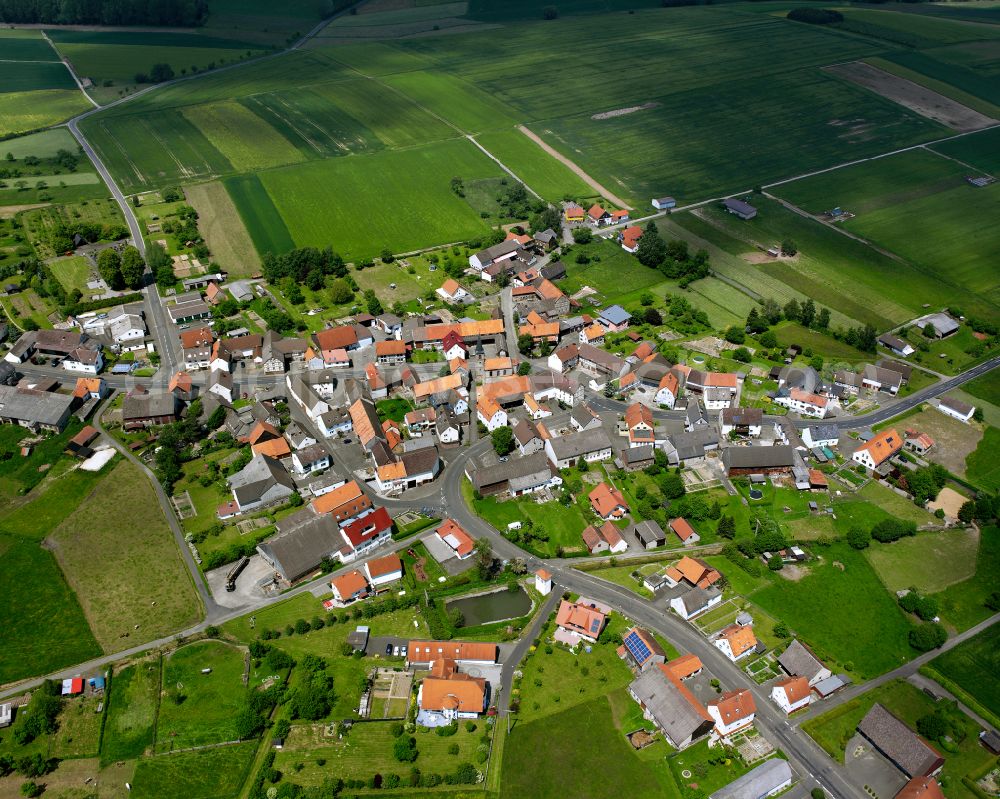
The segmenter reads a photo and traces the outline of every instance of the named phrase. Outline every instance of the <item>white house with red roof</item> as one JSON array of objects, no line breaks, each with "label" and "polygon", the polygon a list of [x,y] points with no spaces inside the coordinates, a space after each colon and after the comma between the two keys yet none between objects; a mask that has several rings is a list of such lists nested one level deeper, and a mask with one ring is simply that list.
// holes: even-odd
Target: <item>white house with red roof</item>
[{"label": "white house with red roof", "polygon": [[821,419],[827,416],[831,402],[829,398],[797,388],[792,388],[786,395],[782,390],[774,399],[775,403],[803,416]]},{"label": "white house with red roof", "polygon": [[392,520],[387,510],[382,506],[375,510],[357,518],[341,528],[341,534],[348,546],[341,553],[341,562],[347,562],[372,550],[391,539]]},{"label": "white house with red roof", "polygon": [[668,524],[669,529],[676,535],[685,546],[693,545],[700,541],[700,537],[687,520],[682,517],[678,517],[670,520]]},{"label": "white house with red roof", "polygon": [[773,687],[771,693],[771,698],[786,714],[790,714],[809,705],[811,700],[811,691],[808,681],[803,677],[790,677],[776,683]]},{"label": "white house with red roof", "polygon": [[641,226],[633,225],[626,228],[619,233],[618,240],[621,246],[626,252],[633,253],[637,251],[639,239],[643,232]]},{"label": "white house with red roof", "polygon": [[706,710],[716,724],[710,740],[710,744],[721,738],[728,738],[734,734],[753,725],[755,716],[756,707],[752,693],[747,689],[738,689],[721,694],[718,698],[706,704]]},{"label": "white house with red roof", "polygon": [[397,553],[391,553],[382,557],[372,559],[365,563],[364,570],[369,582],[376,589],[401,579],[403,575],[403,567],[402,562]]},{"label": "white house with red roof", "polygon": [[456,280],[449,278],[435,292],[446,302],[453,304],[462,303],[472,299],[472,295],[457,282]]}]

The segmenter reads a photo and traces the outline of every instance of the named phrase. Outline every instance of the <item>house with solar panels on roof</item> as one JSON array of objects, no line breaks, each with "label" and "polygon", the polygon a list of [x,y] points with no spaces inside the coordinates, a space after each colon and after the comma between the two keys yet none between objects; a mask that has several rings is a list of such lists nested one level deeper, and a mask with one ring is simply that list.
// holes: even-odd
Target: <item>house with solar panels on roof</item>
[{"label": "house with solar panels on roof", "polygon": [[665,651],[649,631],[638,627],[633,627],[624,634],[622,646],[618,647],[618,655],[630,665],[634,670],[642,671],[653,665],[665,663],[666,657]]},{"label": "house with solar panels on roof", "polygon": [[582,599],[576,603],[563,600],[559,607],[556,620],[557,628],[555,639],[570,646],[575,646],[582,640],[591,643],[596,643],[607,621],[607,615],[610,609]]}]

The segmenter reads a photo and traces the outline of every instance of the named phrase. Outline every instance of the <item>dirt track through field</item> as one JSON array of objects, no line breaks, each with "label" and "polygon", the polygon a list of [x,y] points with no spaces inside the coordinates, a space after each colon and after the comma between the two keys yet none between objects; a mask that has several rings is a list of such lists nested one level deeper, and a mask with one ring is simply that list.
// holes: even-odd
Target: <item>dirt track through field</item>
[{"label": "dirt track through field", "polygon": [[594,179],[574,162],[560,153],[523,125],[519,125],[518,130],[533,141],[550,155],[565,165],[599,194],[621,209],[632,210],[631,206]]},{"label": "dirt track through field", "polygon": [[995,125],[997,121],[939,93],[913,82],[863,62],[852,62],[824,68],[832,74],[876,93],[920,115],[940,123],[956,131],[963,132],[975,131]]}]

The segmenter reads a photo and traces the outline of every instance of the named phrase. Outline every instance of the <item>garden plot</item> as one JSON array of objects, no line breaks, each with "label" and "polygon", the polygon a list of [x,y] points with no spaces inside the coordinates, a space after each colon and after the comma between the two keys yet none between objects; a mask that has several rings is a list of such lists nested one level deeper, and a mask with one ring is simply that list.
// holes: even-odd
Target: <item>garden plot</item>
[{"label": "garden plot", "polygon": [[380,668],[373,671],[371,688],[367,696],[366,717],[379,719],[405,718],[408,709],[413,680],[413,672]]}]

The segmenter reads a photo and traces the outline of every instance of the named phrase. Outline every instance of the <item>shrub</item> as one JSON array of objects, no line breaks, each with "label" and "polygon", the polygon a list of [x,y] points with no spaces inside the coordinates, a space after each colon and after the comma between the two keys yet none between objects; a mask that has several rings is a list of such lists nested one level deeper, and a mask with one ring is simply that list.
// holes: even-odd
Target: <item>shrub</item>
[{"label": "shrub", "polygon": [[787,13],[786,18],[795,21],[819,25],[839,23],[843,21],[843,15],[836,10],[806,7],[793,9]]},{"label": "shrub", "polygon": [[939,624],[931,622],[926,622],[911,629],[909,635],[909,642],[912,647],[918,651],[925,652],[940,647],[947,639],[947,634],[944,628]]},{"label": "shrub", "polygon": [[848,532],[846,538],[849,545],[856,550],[862,550],[866,548],[870,545],[871,537],[871,533],[859,527],[852,527]]}]

